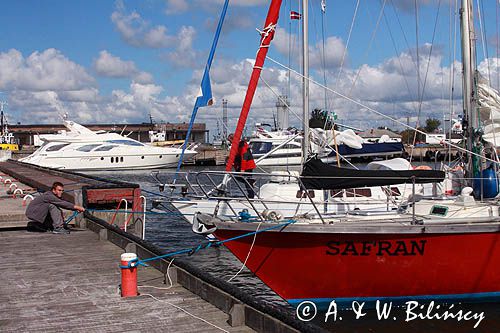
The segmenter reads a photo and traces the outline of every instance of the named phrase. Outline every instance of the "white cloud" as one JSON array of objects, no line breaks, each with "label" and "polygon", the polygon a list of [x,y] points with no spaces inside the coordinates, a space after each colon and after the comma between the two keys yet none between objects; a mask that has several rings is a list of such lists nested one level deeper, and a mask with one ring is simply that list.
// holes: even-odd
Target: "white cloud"
[{"label": "white cloud", "polygon": [[[122,2],[117,2],[116,10],[111,14],[111,19],[124,41],[133,46],[137,47],[160,48],[167,48],[171,50],[162,56],[167,59],[175,66],[181,68],[190,68],[199,64],[197,58],[197,54],[193,47],[193,41],[196,35],[196,31],[194,27],[190,26],[181,26],[177,35],[169,34],[166,26],[162,25],[153,26],[147,21],[142,18],[138,13],[134,12],[127,14]],[[146,83],[146,73],[135,78],[139,82]],[[121,64],[120,67],[125,67],[125,64]],[[182,1],[177,4],[181,6]]]},{"label": "white cloud", "polygon": [[114,56],[105,50],[104,50],[99,53],[99,58],[94,61],[94,68],[99,75],[116,78],[120,78],[129,77],[136,73],[137,73],[137,69],[133,61],[125,61],[116,56]]},{"label": "white cloud", "polygon": [[133,78],[134,82],[140,83],[143,84],[152,83],[153,81],[153,77],[151,73],[141,71],[141,72],[136,73],[134,77]]},{"label": "white cloud", "polygon": [[325,59],[323,59],[323,45],[319,42],[310,48],[309,52],[310,56],[310,68],[337,68],[341,63],[343,54],[345,49],[345,45],[341,39],[334,36],[326,38],[324,53]]},{"label": "white cloud", "polygon": [[182,26],[178,34],[177,39],[177,46],[175,50],[167,54],[167,57],[170,62],[177,67],[191,68],[192,67],[199,67],[199,62],[197,58],[198,54],[193,48],[193,42],[196,35],[196,30],[191,26]]},{"label": "white cloud", "polygon": [[163,48],[171,46],[176,41],[175,37],[169,35],[166,27],[162,25],[152,26],[149,22],[145,20],[135,11],[129,14],[126,13],[122,2],[117,2],[116,9],[111,15],[111,19],[124,41],[131,45],[136,47],[159,48]]},{"label": "white cloud", "polygon": [[[310,45],[309,48],[310,60],[309,58],[310,68],[325,68],[330,69],[338,67],[340,65],[345,48],[344,42],[339,37],[331,36],[325,40],[325,49],[324,53],[325,57],[323,61],[323,46],[322,42],[319,42],[314,45]],[[287,56],[290,52],[293,57],[299,58],[301,52],[299,49],[300,41],[297,34],[289,34],[284,28],[277,28],[275,37],[272,43],[272,47],[276,49],[281,54]]]},{"label": "white cloud", "polygon": [[189,8],[188,2],[185,0],[167,0],[167,7],[165,11],[166,14],[168,15],[181,13],[187,11]]},{"label": "white cloud", "polygon": [[151,83],[153,79],[152,75],[146,72],[139,71],[133,61],[125,61],[118,57],[111,54],[105,50],[104,50],[99,53],[99,57],[95,60],[93,65],[95,70],[98,75],[106,77],[117,78],[132,78],[136,81],[140,83]]},{"label": "white cloud", "polygon": [[51,48],[41,52],[35,52],[26,58],[17,50],[12,49],[4,53],[0,53],[0,85],[0,89],[11,90],[17,89],[34,91],[53,90],[77,90],[95,85],[95,81],[86,71],[83,67],[71,61],[63,55],[60,51]]}]

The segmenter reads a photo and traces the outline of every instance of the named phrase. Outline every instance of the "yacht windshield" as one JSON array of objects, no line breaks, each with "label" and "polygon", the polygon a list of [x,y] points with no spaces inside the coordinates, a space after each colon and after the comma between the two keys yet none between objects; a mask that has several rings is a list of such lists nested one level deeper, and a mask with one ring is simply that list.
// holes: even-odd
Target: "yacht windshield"
[{"label": "yacht windshield", "polygon": [[89,144],[91,145],[86,145],[82,146],[77,149],[76,150],[84,152],[89,152],[93,149],[101,145],[99,144]]},{"label": "yacht windshield", "polygon": [[143,146],[145,145],[141,143],[136,141],[130,140],[108,140],[107,143],[119,144],[123,145],[136,146]]},{"label": "yacht windshield", "polygon": [[106,145],[95,149],[94,151],[108,151],[118,146],[116,145]]},{"label": "yacht windshield", "polygon": [[63,148],[69,145],[69,143],[65,143],[63,144],[59,144],[51,146],[50,145],[47,149],[46,147],[46,151],[50,152],[57,151],[58,151]]},{"label": "yacht windshield", "polygon": [[253,154],[262,154],[266,153],[270,151],[272,147],[272,143],[270,142],[252,142],[250,145],[251,150]]}]

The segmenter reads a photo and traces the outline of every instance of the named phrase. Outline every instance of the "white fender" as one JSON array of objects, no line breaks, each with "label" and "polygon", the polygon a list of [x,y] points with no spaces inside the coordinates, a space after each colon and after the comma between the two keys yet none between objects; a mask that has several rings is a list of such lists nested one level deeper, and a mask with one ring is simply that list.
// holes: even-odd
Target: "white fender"
[{"label": "white fender", "polygon": [[[194,214],[193,219],[192,231],[197,234],[203,235],[207,235],[211,234],[216,231],[216,227],[214,225],[210,225],[211,216],[204,214],[200,212],[198,212]],[[209,227],[206,226],[208,225]]]}]

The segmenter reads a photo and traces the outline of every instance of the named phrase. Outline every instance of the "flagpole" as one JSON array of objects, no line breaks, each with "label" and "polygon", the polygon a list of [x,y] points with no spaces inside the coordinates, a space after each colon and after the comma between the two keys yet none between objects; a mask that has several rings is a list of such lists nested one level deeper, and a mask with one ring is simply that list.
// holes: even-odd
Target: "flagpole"
[{"label": "flagpole", "polygon": [[213,103],[212,97],[210,80],[209,73],[215,52],[222,27],[227,10],[229,0],[226,0],[221,13],[216,31],[205,69],[201,83],[201,96],[198,96],[195,102],[190,121],[187,131],[185,141],[184,141],[174,177],[174,184],[178,174],[183,161],[184,154],[187,147],[197,113],[199,107],[210,105]]}]

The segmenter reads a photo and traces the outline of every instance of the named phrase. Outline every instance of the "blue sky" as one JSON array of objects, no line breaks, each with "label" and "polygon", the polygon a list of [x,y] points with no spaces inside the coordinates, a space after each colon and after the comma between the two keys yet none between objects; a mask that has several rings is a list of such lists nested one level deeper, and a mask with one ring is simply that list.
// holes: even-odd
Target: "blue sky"
[{"label": "blue sky", "polygon": [[[60,121],[59,115],[67,112],[72,119],[85,123],[105,122],[116,123],[148,121],[149,112],[158,121],[183,122],[189,119],[223,0],[68,1],[62,0],[33,1],[4,1],[0,15],[1,29],[0,42],[0,98],[9,102],[7,109],[10,123],[54,123]],[[311,76],[322,84],[325,72],[328,87],[405,123],[408,118],[415,124],[417,111],[421,107],[423,122],[429,116],[441,118],[450,110],[450,77],[454,78],[454,113],[460,111],[460,49],[453,36],[458,26],[454,0],[418,1],[417,19],[413,0],[361,0],[353,19],[357,1],[327,1],[327,12],[322,16],[319,0],[310,0],[310,46]],[[230,120],[234,124],[240,110],[259,40],[256,28],[262,29],[269,1],[263,0],[231,0],[229,9],[213,65],[211,77],[215,105],[199,111],[199,121],[206,122],[212,135],[222,114],[221,99],[228,99]],[[286,70],[267,60],[263,75],[272,90],[261,84],[256,93],[249,123],[272,121],[276,94],[286,94],[290,84],[291,124],[299,126],[299,120],[293,114],[301,114],[300,79],[293,74],[289,84]],[[287,65],[300,71],[299,21],[289,21],[289,9],[300,11],[299,1],[283,1],[277,33],[270,50],[270,57]],[[498,89],[498,2],[482,1],[480,11],[488,48],[481,47],[482,37],[478,30],[478,64],[483,75],[490,77],[492,85]],[[328,93],[326,105],[338,113],[341,122],[358,127],[384,126],[397,127],[392,122]],[[310,108],[325,106],[324,91],[312,84]],[[419,66],[424,100],[420,107],[417,96],[416,53],[418,44]],[[322,66],[323,28],[326,65]],[[474,0],[476,16],[479,8]],[[349,38],[350,24],[354,27]]]}]

